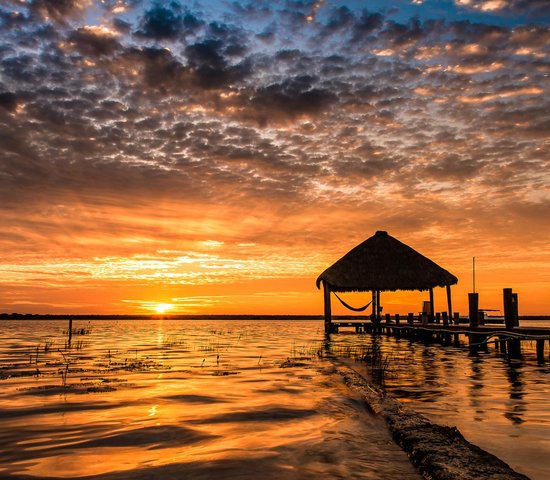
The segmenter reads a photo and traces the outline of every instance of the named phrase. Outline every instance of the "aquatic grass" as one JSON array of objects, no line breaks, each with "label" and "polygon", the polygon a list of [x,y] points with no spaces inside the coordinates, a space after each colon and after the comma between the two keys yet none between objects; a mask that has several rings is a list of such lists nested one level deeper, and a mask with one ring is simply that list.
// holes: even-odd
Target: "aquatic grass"
[{"label": "aquatic grass", "polygon": [[368,371],[371,376],[373,381],[379,385],[383,385],[386,379],[393,375],[399,358],[395,355],[386,353],[383,351],[379,342],[374,339],[370,344],[339,344],[330,346],[330,352],[337,357],[345,358],[349,358],[366,365]]}]

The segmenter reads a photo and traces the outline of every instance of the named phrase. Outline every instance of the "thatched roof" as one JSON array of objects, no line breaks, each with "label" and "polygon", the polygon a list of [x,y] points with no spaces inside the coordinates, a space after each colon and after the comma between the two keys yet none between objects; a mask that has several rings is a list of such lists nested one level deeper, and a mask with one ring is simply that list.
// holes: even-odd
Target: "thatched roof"
[{"label": "thatched roof", "polygon": [[342,292],[380,290],[427,290],[434,287],[456,284],[458,280],[455,276],[418,252],[389,235],[384,231],[378,231],[376,234],[354,248],[321,274],[316,281],[318,289],[322,280],[328,283],[332,291]]}]

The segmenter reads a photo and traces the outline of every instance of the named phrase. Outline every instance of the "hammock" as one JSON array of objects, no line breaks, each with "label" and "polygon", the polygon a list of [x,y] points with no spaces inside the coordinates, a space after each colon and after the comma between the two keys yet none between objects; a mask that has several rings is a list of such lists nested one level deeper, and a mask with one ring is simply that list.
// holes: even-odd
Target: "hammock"
[{"label": "hammock", "polygon": [[357,308],[351,306],[345,302],[338,296],[336,292],[333,292],[336,297],[340,302],[343,306],[353,311],[360,312],[364,311],[365,310],[371,305],[372,301],[365,305],[365,306]]}]

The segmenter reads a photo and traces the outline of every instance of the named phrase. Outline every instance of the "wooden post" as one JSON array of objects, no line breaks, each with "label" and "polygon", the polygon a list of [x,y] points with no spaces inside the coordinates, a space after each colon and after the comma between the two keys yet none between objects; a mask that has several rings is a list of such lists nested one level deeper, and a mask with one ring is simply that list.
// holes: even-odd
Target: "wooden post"
[{"label": "wooden post", "polygon": [[324,310],[325,330],[325,334],[330,334],[332,329],[331,322],[331,307],[330,288],[329,284],[323,279],[324,299]]},{"label": "wooden post", "polygon": [[479,323],[479,309],[478,311],[479,293],[468,293],[469,309],[469,323],[470,327],[478,327]]},{"label": "wooden post", "polygon": [[455,325],[459,325],[460,323],[460,319],[459,312],[454,312],[454,314],[453,321]]},{"label": "wooden post", "polygon": [[395,316],[395,321],[396,325],[399,325],[400,323],[400,316],[401,315],[397,314]]},{"label": "wooden post", "polygon": [[385,314],[385,316],[386,324],[390,324],[391,322],[391,315],[389,313]]},{"label": "wooden post", "polygon": [[519,317],[518,298],[518,294],[516,293],[512,293],[512,298],[514,313],[514,323],[516,327],[519,327]]},{"label": "wooden post", "polygon": [[449,322],[448,317],[448,312],[444,311],[443,313],[442,311],[442,317],[443,325],[448,325]]},{"label": "wooden post", "polygon": [[521,358],[521,341],[518,339],[510,339],[508,342],[508,347],[509,357],[512,358]]},{"label": "wooden post", "polygon": [[515,309],[513,305],[513,294],[511,288],[503,288],[503,299],[504,309],[505,325],[506,329],[510,329],[514,328],[515,324]]},{"label": "wooden post", "polygon": [[507,344],[506,337],[504,336],[499,336],[499,338],[498,342],[500,346],[500,351],[505,357],[507,353]]},{"label": "wooden post", "polygon": [[536,340],[536,344],[537,362],[540,363],[544,363],[544,341],[543,339],[540,339]]},{"label": "wooden post", "polygon": [[435,322],[438,324],[442,323],[441,322],[441,314],[442,313],[438,312],[435,315]]},{"label": "wooden post", "polygon": [[409,324],[413,324],[414,322],[414,314],[412,313],[408,313],[407,322]]},{"label": "wooden post", "polygon": [[449,319],[451,319],[453,316],[452,304],[451,291],[451,287],[450,285],[446,285],[447,300],[448,312]]},{"label": "wooden post", "polygon": [[73,332],[72,325],[72,321],[73,321],[72,317],[69,318],[68,335],[68,344],[69,348],[71,346],[72,336],[72,330]]},{"label": "wooden post", "polygon": [[377,290],[377,300],[376,304],[377,308],[377,319],[380,319],[381,315],[380,295],[380,290]]},{"label": "wooden post", "polygon": [[373,324],[376,320],[378,311],[377,306],[377,294],[375,290],[372,290],[372,304],[371,302],[372,308],[372,313],[371,317],[373,320]]},{"label": "wooden post", "polygon": [[479,310],[478,313],[478,324],[481,325],[485,325],[485,313],[483,310]]},{"label": "wooden post", "polygon": [[427,320],[431,323],[433,323],[434,319],[434,311],[435,313],[434,306],[434,297],[433,288],[430,288],[429,291],[430,310],[429,315],[429,320]]}]

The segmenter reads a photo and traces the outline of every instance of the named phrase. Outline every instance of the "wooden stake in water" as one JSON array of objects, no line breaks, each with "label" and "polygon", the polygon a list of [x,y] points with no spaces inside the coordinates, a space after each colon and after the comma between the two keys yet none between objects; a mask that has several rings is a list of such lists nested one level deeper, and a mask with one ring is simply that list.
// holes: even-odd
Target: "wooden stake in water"
[{"label": "wooden stake in water", "polygon": [[68,336],[68,344],[69,348],[71,346],[72,334],[72,317],[69,318]]}]

